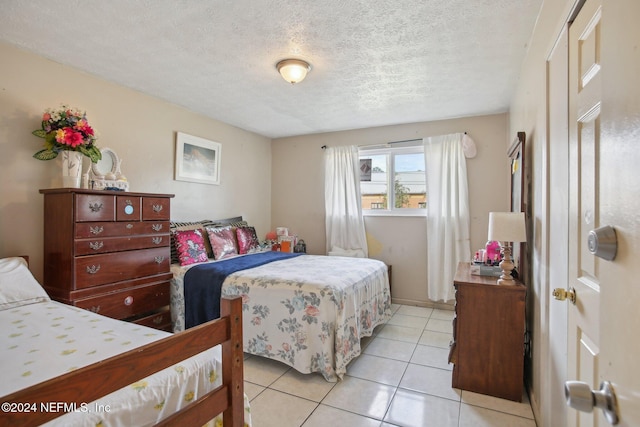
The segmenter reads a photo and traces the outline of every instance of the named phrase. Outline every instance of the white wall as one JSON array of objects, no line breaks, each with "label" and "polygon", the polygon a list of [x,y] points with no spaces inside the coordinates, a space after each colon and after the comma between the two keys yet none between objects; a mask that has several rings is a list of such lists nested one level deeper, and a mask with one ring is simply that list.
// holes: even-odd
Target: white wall
[{"label": "white wall", "polygon": [[[474,252],[486,243],[488,212],[508,210],[510,185],[509,164],[505,146],[512,138],[508,131],[508,114],[493,115],[345,131],[275,139],[272,143],[272,221],[274,226],[286,226],[306,241],[308,253],[325,254],[324,189],[324,153],[321,146],[369,145],[466,131],[476,141],[478,152],[477,157],[467,161],[470,196],[471,224],[471,247]],[[365,223],[370,242],[370,256],[379,259],[393,266],[393,298],[395,302],[424,305],[428,304],[426,284],[426,221],[424,217],[365,217]]]},{"label": "white wall", "polygon": [[[39,162],[31,156],[42,147],[43,140],[30,134],[39,127],[42,113],[46,108],[55,108],[63,103],[86,110],[90,124],[99,132],[98,146],[111,148],[123,159],[122,170],[130,182],[131,191],[175,194],[172,204],[172,219],[188,220],[221,218],[242,215],[263,235],[271,227],[271,139],[190,112],[183,108],[97,78],[38,56],[18,50],[0,42],[0,115],[2,122],[0,135],[0,256],[27,255],[31,256],[31,266],[37,278],[42,279],[43,210],[43,198],[38,189],[59,187],[59,167],[56,161]],[[220,142],[222,146],[221,184],[217,186],[173,180],[175,154],[175,135],[178,131]],[[47,227],[56,227],[55,218],[46,218]]]},{"label": "white wall", "polygon": [[[271,142],[268,138],[198,115],[180,107],[109,82],[5,44],[0,44],[0,56],[4,65],[0,70],[0,112],[3,122],[0,132],[0,146],[4,155],[0,158],[0,255],[29,254],[35,276],[41,280],[44,224],[40,189],[60,186],[57,161],[41,162],[31,156],[42,147],[42,140],[30,134],[38,128],[43,109],[57,107],[63,103],[86,110],[90,123],[99,134],[98,146],[111,148],[123,159],[122,171],[129,178],[131,191],[175,194],[172,204],[172,219],[191,220],[242,215],[255,225],[261,237],[276,226],[286,225],[305,239],[310,253],[324,253],[323,145],[371,144],[465,131],[473,137],[478,146],[478,157],[468,162],[472,214],[471,235],[473,251],[485,244],[488,211],[508,208],[508,164],[504,146],[511,139],[507,129],[508,116],[503,114],[286,138]],[[373,240],[372,255],[393,265],[394,297],[403,302],[426,303],[426,229],[424,218],[367,218],[367,227]],[[175,134],[178,130],[222,143],[221,186],[174,181]],[[47,227],[55,226],[55,219],[47,219]]]},{"label": "white wall", "polygon": [[529,214],[531,218],[530,231],[533,241],[529,243],[530,262],[532,275],[528,284],[527,311],[528,324],[531,332],[532,353],[527,359],[527,373],[532,405],[539,426],[552,426],[564,418],[565,414],[553,414],[550,409],[548,372],[566,371],[549,366],[549,335],[554,334],[554,330],[566,329],[566,325],[548,325],[551,293],[548,282],[548,245],[550,244],[548,234],[549,220],[548,215],[549,191],[553,191],[553,183],[548,182],[548,154],[550,142],[547,133],[547,60],[576,0],[561,0],[552,2],[544,2],[529,46],[529,50],[523,63],[518,85],[510,110],[510,128],[512,133],[519,131],[525,131],[527,135],[527,150],[528,165],[531,172],[531,185]]}]

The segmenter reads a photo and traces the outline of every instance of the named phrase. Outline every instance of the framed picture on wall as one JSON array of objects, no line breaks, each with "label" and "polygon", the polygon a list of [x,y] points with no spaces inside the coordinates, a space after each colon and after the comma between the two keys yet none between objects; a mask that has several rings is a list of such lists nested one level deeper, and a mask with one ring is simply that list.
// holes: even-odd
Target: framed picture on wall
[{"label": "framed picture on wall", "polygon": [[221,144],[213,141],[179,132],[178,131],[176,138],[175,180],[188,181],[193,182],[220,185]]},{"label": "framed picture on wall", "polygon": [[524,158],[525,132],[518,132],[516,137],[508,150],[508,155],[510,159],[511,173],[511,212],[524,212],[524,202],[523,198],[524,192]]}]

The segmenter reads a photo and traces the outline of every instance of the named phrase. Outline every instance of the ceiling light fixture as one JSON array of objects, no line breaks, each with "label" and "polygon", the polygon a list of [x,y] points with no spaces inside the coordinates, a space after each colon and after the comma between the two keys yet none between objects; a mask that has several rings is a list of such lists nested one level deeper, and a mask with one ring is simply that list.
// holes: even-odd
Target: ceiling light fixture
[{"label": "ceiling light fixture", "polygon": [[298,83],[302,81],[306,77],[307,73],[311,70],[311,66],[308,62],[298,59],[286,59],[279,61],[276,65],[277,70],[286,81],[292,84]]}]

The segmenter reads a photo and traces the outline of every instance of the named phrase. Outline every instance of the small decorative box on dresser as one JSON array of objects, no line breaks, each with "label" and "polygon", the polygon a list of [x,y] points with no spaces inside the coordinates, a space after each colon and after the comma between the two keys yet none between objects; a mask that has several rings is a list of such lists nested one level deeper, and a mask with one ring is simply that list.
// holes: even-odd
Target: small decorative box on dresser
[{"label": "small decorative box on dresser", "polygon": [[456,291],[455,317],[453,323],[453,340],[450,347],[449,362],[454,364],[452,386],[456,388],[521,402],[523,390],[524,362],[525,299],[526,288],[521,282],[515,281],[514,285],[498,285],[496,277],[470,275],[470,263],[460,263],[454,278],[454,284]]},{"label": "small decorative box on dresser", "polygon": [[173,195],[63,188],[39,190],[44,194],[44,287],[53,299],[111,317],[131,321],[164,330],[171,331],[171,319],[169,306],[170,272],[170,199]]}]

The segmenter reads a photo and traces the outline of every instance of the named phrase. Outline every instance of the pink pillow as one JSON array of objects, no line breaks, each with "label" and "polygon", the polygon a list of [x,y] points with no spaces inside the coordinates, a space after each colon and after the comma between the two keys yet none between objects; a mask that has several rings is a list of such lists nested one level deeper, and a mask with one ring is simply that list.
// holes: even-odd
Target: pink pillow
[{"label": "pink pillow", "polygon": [[259,247],[259,241],[254,227],[250,226],[246,226],[244,227],[238,227],[236,230],[238,245],[239,254],[245,254],[254,249]]},{"label": "pink pillow", "polygon": [[204,244],[204,240],[202,234],[199,230],[177,230],[173,232],[179,261],[180,265],[183,266],[200,262],[204,262],[208,261],[207,254]]},{"label": "pink pillow", "polygon": [[238,247],[235,232],[231,226],[225,227],[207,227],[206,229],[213,251],[213,255],[216,260],[227,258],[238,254]]}]

